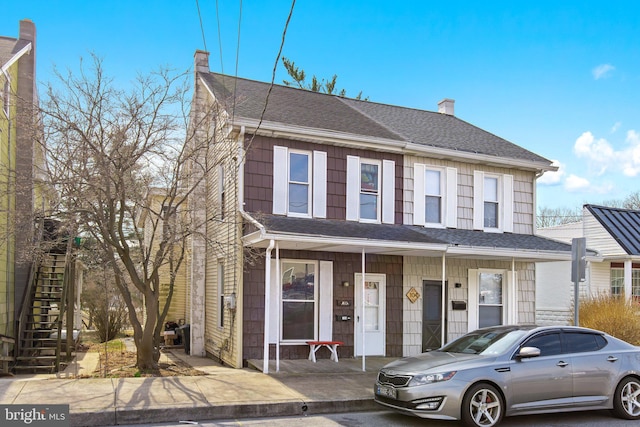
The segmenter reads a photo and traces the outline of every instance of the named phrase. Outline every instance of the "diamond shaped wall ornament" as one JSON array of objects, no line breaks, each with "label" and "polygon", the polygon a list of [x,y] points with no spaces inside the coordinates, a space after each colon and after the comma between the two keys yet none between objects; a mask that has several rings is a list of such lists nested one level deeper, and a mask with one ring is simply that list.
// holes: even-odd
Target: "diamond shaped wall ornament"
[{"label": "diamond shaped wall ornament", "polygon": [[415,303],[420,297],[420,295],[418,291],[413,287],[406,293],[407,298],[412,302],[410,303]]}]

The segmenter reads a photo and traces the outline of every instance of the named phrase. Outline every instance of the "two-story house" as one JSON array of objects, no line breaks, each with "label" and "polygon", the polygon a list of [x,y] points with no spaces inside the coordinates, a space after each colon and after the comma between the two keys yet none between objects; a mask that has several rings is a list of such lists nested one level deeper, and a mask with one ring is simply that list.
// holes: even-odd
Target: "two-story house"
[{"label": "two-story house", "polygon": [[[197,123],[201,137],[210,141],[209,155],[198,163],[205,180],[189,205],[198,209],[203,220],[199,238],[193,238],[189,278],[191,301],[191,354],[211,356],[236,368],[253,359],[264,360],[264,371],[268,370],[267,359],[306,359],[309,355],[308,340],[341,341],[340,358],[379,355],[401,357],[432,349],[480,326],[535,322],[535,262],[572,259],[570,245],[535,235],[536,178],[554,168],[549,160],[455,117],[453,100],[444,99],[433,112],[339,97],[209,72],[207,52],[197,51],[192,126]],[[317,352],[322,359],[330,353]]]}]

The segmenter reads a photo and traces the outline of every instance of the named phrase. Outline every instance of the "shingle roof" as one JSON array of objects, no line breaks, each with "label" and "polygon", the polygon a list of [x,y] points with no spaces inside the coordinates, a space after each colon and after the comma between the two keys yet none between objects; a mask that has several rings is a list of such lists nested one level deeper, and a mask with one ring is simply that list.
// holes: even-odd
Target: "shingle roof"
[{"label": "shingle roof", "polygon": [[640,210],[635,210],[623,209],[593,205],[584,205],[607,231],[620,245],[629,255],[640,255]]},{"label": "shingle roof", "polygon": [[19,40],[12,38],[8,37],[0,36],[0,66],[5,64],[17,53],[23,48],[31,42],[24,40]]},{"label": "shingle roof", "polygon": [[[285,86],[274,85],[269,96],[268,106],[263,120],[297,126],[341,132],[416,144],[450,150],[471,153],[478,153],[490,156],[528,161],[550,165],[550,161],[517,145],[466,122],[454,116],[440,113],[339,97]],[[226,104],[229,111],[233,109],[235,117],[258,120],[261,116],[270,84],[266,83],[214,73],[199,73],[214,93],[218,100]]]},{"label": "shingle roof", "polygon": [[359,238],[387,241],[435,244],[455,246],[478,247],[483,247],[495,249],[562,252],[571,253],[571,245],[554,240],[534,235],[503,233],[486,233],[482,231],[455,229],[443,229],[427,228],[419,226],[383,224],[370,224],[338,220],[296,218],[274,215],[260,214],[259,220],[269,232],[283,233],[300,236]]}]

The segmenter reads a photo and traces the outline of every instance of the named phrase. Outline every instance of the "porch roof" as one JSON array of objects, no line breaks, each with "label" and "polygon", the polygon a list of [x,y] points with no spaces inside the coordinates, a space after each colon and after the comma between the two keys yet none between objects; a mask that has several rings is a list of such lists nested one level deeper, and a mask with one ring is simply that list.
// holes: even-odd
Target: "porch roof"
[{"label": "porch roof", "polygon": [[515,259],[532,262],[571,260],[571,245],[535,235],[504,233],[490,233],[472,230],[427,228],[418,226],[391,224],[373,224],[339,220],[318,219],[289,217],[266,214],[251,215],[262,227],[244,235],[245,246],[265,248],[271,240],[277,241],[280,249],[357,253],[364,251],[369,254],[436,257],[444,254],[448,257],[482,259]]}]

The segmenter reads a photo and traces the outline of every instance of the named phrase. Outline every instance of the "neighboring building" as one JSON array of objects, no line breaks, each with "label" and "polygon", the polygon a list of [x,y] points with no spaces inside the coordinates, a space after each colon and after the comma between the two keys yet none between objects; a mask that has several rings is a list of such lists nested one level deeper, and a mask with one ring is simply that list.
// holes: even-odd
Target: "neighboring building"
[{"label": "neighboring building", "polygon": [[28,281],[30,263],[23,260],[17,255],[31,243],[33,227],[32,223],[34,207],[37,192],[33,182],[39,178],[37,163],[43,159],[35,141],[37,126],[37,99],[35,75],[36,36],[35,25],[29,20],[21,20],[19,26],[19,34],[18,38],[0,36],[0,234],[0,317],[0,334],[16,338],[16,323]]},{"label": "neighboring building", "polygon": [[263,360],[263,371],[268,371],[265,355],[270,359],[307,359],[310,340],[341,341],[340,357],[379,355],[394,357],[413,355],[437,347],[477,327],[513,323],[534,323],[536,314],[535,263],[571,260],[571,245],[535,235],[535,181],[543,172],[556,170],[550,161],[455,117],[453,100],[444,99],[434,112],[356,100],[218,74],[208,71],[208,53],[199,51],[195,55],[195,89],[191,121],[199,124],[199,138],[210,142],[203,183],[189,205],[207,220],[201,231],[207,237],[193,241],[189,289],[191,300],[191,354],[213,357],[233,367],[245,366],[249,360]]},{"label": "neighboring building", "polygon": [[[640,211],[585,204],[583,208],[583,221],[538,230],[538,234],[570,244],[574,238],[585,238],[587,247],[592,255],[588,254],[585,281],[580,283],[580,295],[585,297],[603,294],[623,295],[627,298],[640,302]],[[571,280],[571,262],[539,263],[536,267],[536,294],[537,322],[541,324],[559,324],[573,322],[573,308],[574,284]]]}]

